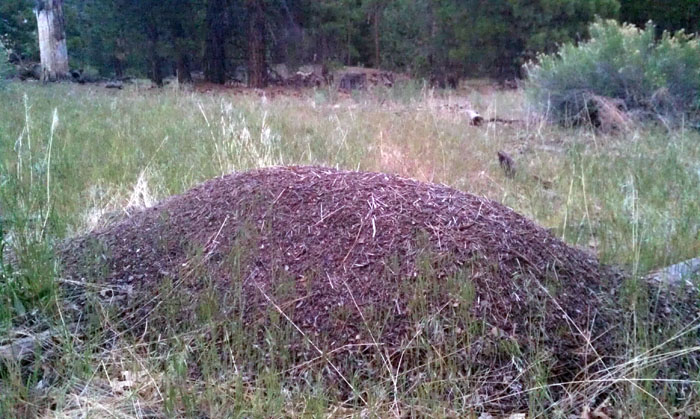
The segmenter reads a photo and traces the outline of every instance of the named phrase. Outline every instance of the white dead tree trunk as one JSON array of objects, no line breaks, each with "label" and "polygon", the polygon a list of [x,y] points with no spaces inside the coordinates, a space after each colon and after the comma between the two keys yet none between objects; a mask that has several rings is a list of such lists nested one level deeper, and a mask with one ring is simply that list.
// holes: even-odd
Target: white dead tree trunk
[{"label": "white dead tree trunk", "polygon": [[68,56],[66,44],[65,25],[63,12],[62,8],[63,0],[37,0],[36,3],[35,13],[37,20],[38,33],[42,71],[42,81],[55,81],[69,77]]}]

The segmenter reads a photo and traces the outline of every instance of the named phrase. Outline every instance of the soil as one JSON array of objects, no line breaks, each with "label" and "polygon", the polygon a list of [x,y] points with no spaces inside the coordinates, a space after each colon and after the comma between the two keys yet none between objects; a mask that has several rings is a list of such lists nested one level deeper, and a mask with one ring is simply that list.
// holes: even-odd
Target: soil
[{"label": "soil", "polygon": [[[589,339],[594,339],[597,349],[604,351],[606,339],[595,339],[612,325],[606,302],[607,276],[595,258],[554,238],[548,231],[499,203],[440,185],[421,182],[389,174],[345,171],[321,167],[276,167],[226,175],[204,183],[108,227],[66,242],[60,251],[66,276],[72,281],[108,284],[114,293],[108,296],[142,312],[133,321],[143,321],[150,299],[137,296],[150,295],[165,281],[171,281],[194,296],[212,281],[223,296],[231,289],[240,289],[247,318],[258,319],[274,300],[307,335],[332,347],[370,339],[358,309],[366,313],[380,309],[389,314],[384,328],[374,338],[391,348],[398,348],[416,335],[415,312],[416,289],[429,294],[433,313],[467,303],[470,314],[484,324],[489,335],[517,341],[524,349],[545,345],[565,365],[585,365],[581,353],[591,353]],[[471,282],[475,295],[471,302],[457,297],[454,282]],[[333,313],[343,307],[348,314],[344,319]]]}]

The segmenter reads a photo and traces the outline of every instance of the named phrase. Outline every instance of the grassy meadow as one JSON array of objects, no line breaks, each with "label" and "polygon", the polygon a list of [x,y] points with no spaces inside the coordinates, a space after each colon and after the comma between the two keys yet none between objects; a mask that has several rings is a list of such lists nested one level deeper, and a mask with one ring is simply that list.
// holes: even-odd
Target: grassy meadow
[{"label": "grassy meadow", "polygon": [[[0,233],[5,252],[0,254],[0,344],[49,329],[58,333],[44,349],[46,362],[6,363],[0,370],[0,417],[259,417],[478,416],[481,412],[469,392],[480,385],[477,380],[469,384],[446,353],[433,353],[433,362],[404,371],[382,370],[333,382],[330,367],[319,362],[298,381],[286,381],[284,372],[298,368],[280,348],[295,335],[282,325],[271,331],[267,350],[224,334],[217,346],[205,328],[222,326],[214,320],[198,329],[166,328],[155,343],[120,334],[114,316],[106,311],[95,317],[81,337],[72,335],[63,316],[64,296],[59,287],[59,268],[51,250],[62,239],[87,232],[218,175],[265,166],[313,164],[349,169],[390,172],[451,187],[496,200],[535,220],[568,243],[596,254],[602,262],[624,268],[630,287],[653,270],[700,256],[700,132],[689,128],[640,123],[608,134],[585,128],[567,129],[552,125],[530,109],[521,90],[498,91],[479,84],[453,92],[434,91],[416,83],[348,95],[321,89],[276,96],[274,90],[236,94],[226,90],[204,93],[173,88],[141,90],[136,84],[118,92],[95,86],[9,83],[0,93]],[[531,388],[520,390],[531,395],[528,414],[533,417],[579,416],[604,400],[587,399],[614,387],[608,402],[616,412],[631,412],[640,417],[687,416],[700,413],[700,374],[683,356],[700,350],[700,342],[691,340],[672,350],[665,339],[679,341],[697,332],[697,324],[678,324],[666,331],[644,324],[647,295],[622,295],[629,310],[624,319],[628,332],[620,345],[628,356],[601,378],[580,384],[581,393],[554,404],[548,387],[547,370],[534,353],[523,357]],[[487,118],[498,117],[517,121],[470,126],[466,116],[453,108],[467,100]],[[516,175],[509,179],[499,165],[497,151],[506,151],[516,162]],[[671,360],[682,366],[683,375],[663,368]],[[418,377],[428,384],[415,387],[401,381]],[[229,351],[238,364],[223,362],[220,351]],[[346,383],[353,391],[340,402],[338,393]],[[257,376],[239,372],[241,358]]]}]

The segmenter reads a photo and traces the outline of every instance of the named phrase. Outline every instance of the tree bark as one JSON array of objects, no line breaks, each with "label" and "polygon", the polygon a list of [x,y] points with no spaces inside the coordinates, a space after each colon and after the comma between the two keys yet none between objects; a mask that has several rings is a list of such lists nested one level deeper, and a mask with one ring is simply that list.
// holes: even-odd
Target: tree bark
[{"label": "tree bark", "polygon": [[178,83],[183,84],[192,82],[192,78],[190,69],[189,58],[183,51],[178,52],[176,67]]},{"label": "tree bark", "polygon": [[116,78],[120,79],[124,77],[124,71],[126,59],[126,43],[124,38],[121,34],[115,39],[115,44],[113,56],[113,64]]},{"label": "tree bark", "polygon": [[266,42],[265,35],[265,12],[262,0],[250,0],[247,5],[248,11],[248,81],[249,87],[262,88],[267,86]]},{"label": "tree bark", "polygon": [[158,87],[162,87],[163,85],[162,62],[162,58],[155,52],[151,52],[151,66],[150,77],[153,83]]},{"label": "tree bark", "polygon": [[207,5],[206,20],[207,32],[205,44],[204,59],[204,71],[206,80],[213,83],[222,84],[226,83],[226,53],[225,48],[229,25],[228,20],[228,9],[226,0],[209,0]]},{"label": "tree bark", "polygon": [[162,59],[158,51],[159,33],[157,24],[153,21],[148,23],[148,31],[150,55],[150,78],[155,85],[159,87],[163,86]]},{"label": "tree bark", "polygon": [[190,83],[192,82],[192,78],[190,70],[190,61],[188,53],[188,44],[186,31],[181,21],[176,19],[171,24],[171,29],[174,39],[176,61],[175,66],[178,83],[183,84]]},{"label": "tree bark", "polygon": [[120,59],[115,56],[112,58],[112,62],[114,69],[114,74],[116,79],[122,79],[124,76],[124,68],[123,63]]},{"label": "tree bark", "polygon": [[65,22],[62,8],[63,0],[37,0],[35,11],[37,22],[38,33],[42,71],[41,77],[42,81],[55,81],[69,78],[68,54],[67,51],[65,29]]},{"label": "tree bark", "polygon": [[379,69],[381,65],[380,42],[380,31],[381,19],[386,5],[384,1],[376,0],[373,10],[373,15],[372,19],[373,27],[374,55],[374,67]]},{"label": "tree bark", "polygon": [[380,68],[381,63],[380,52],[379,28],[379,17],[375,15],[374,24],[374,35],[375,57],[375,68]]}]

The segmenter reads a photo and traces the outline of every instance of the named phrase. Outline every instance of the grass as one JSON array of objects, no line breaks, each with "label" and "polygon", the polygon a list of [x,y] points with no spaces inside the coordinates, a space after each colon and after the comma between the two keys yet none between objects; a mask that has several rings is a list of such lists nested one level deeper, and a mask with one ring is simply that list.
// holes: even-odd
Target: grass
[{"label": "grass", "polygon": [[[621,133],[603,135],[584,129],[573,130],[550,126],[531,113],[520,92],[463,91],[458,95],[410,86],[348,96],[321,90],[263,99],[258,96],[128,88],[118,93],[91,86],[10,84],[0,94],[0,182],[0,242],[9,250],[0,261],[0,340],[16,339],[24,332],[53,329],[59,334],[45,345],[47,362],[7,363],[0,370],[0,417],[137,416],[245,417],[398,415],[479,416],[483,393],[497,372],[471,370],[464,350],[491,331],[468,315],[474,290],[453,281],[454,308],[432,307],[429,299],[430,277],[420,282],[427,288],[415,300],[417,333],[404,350],[398,367],[374,344],[360,358],[338,361],[332,348],[322,348],[314,359],[296,359],[290,346],[293,341],[313,350],[314,339],[302,337],[274,305],[259,330],[225,315],[212,291],[198,296],[195,317],[183,318],[181,303],[192,296],[178,296],[176,284],[163,284],[161,294],[170,296],[158,310],[141,338],[123,334],[119,316],[90,296],[105,290],[90,290],[86,298],[91,303],[80,334],[73,334],[64,317],[65,302],[71,299],[56,286],[60,274],[51,247],[64,238],[84,232],[208,179],[232,171],[272,165],[318,164],[349,169],[386,171],[444,184],[496,200],[539,222],[570,244],[588,249],[605,263],[623,266],[630,277],[620,297],[626,307],[621,353],[627,354],[602,375],[588,377],[576,386],[579,392],[554,405],[551,401],[559,388],[551,385],[550,356],[546,347],[524,353],[516,343],[506,340],[488,350],[494,357],[520,363],[532,417],[576,414],[601,402],[594,397],[613,387],[610,403],[619,411],[635,411],[650,417],[697,414],[700,403],[700,375],[689,354],[698,352],[697,328],[664,343],[689,324],[652,324],[648,312],[655,296],[647,296],[637,279],[658,268],[700,256],[700,136],[697,131],[640,125]],[[468,127],[463,116],[445,108],[467,97],[484,115],[518,119],[521,123]],[[518,164],[515,178],[505,177],[495,156],[498,150],[509,152]],[[447,309],[462,313],[463,325],[444,324],[440,312]],[[367,330],[380,330],[383,312],[366,313]],[[234,289],[228,297],[234,308],[237,296]],[[507,383],[521,382],[518,377],[505,377]],[[497,400],[503,393],[487,395]]]}]

